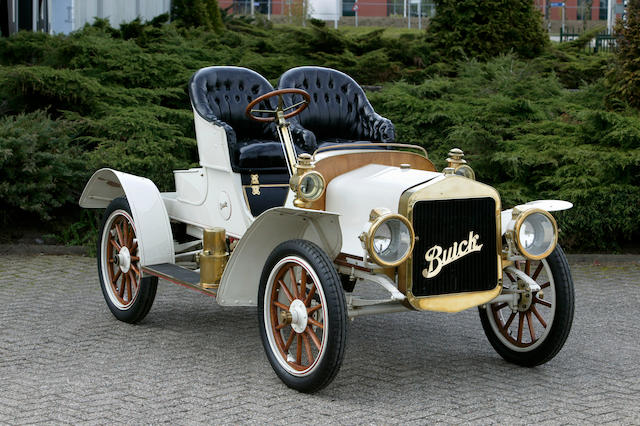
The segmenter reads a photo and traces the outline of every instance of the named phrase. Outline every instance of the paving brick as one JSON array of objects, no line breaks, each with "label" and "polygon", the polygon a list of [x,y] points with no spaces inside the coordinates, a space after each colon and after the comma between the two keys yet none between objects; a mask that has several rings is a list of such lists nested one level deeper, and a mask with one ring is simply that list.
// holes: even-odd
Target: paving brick
[{"label": "paving brick", "polygon": [[332,385],[315,395],[305,395],[289,389],[278,380],[267,361],[260,341],[255,308],[222,308],[210,298],[161,281],[156,301],[147,319],[135,326],[116,321],[108,310],[99,287],[94,259],[74,256],[0,256],[0,424],[45,423],[99,424],[198,423],[257,424],[324,423],[357,424],[513,424],[640,423],[640,376],[637,369],[640,332],[636,319],[640,311],[635,296],[640,288],[640,266],[635,262],[572,263],[576,292],[576,313],[572,332],[563,350],[549,364],[528,370],[504,362],[493,350],[483,334],[475,309],[456,314],[408,313],[359,318],[352,322],[344,365]]}]

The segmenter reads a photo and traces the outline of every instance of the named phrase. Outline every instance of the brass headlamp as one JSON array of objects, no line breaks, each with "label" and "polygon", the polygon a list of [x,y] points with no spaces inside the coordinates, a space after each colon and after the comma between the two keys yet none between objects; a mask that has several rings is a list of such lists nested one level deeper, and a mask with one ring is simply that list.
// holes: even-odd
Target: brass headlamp
[{"label": "brass headlamp", "polygon": [[324,177],[318,172],[313,170],[314,166],[311,162],[311,155],[305,153],[298,155],[298,161],[295,169],[295,173],[291,176],[289,184],[291,189],[296,195],[293,205],[301,208],[309,208],[313,202],[319,199],[324,193],[326,185]]},{"label": "brass headlamp", "polygon": [[415,236],[413,228],[410,222],[403,216],[399,214],[393,213],[388,209],[384,208],[374,208],[370,214],[369,221],[365,226],[364,230],[360,237],[363,246],[371,259],[377,264],[383,267],[395,267],[406,261],[413,251]]},{"label": "brass headlamp", "polygon": [[547,257],[556,248],[558,237],[558,230],[556,221],[548,211],[537,208],[522,206],[518,206],[513,209],[512,219],[507,225],[507,230],[505,235],[509,244],[513,251],[519,253],[525,257],[532,260],[539,260]]}]

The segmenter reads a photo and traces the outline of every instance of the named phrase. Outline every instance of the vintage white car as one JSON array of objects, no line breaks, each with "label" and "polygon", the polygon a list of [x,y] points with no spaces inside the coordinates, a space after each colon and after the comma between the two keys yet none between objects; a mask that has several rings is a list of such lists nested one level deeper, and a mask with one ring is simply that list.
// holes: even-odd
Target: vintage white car
[{"label": "vintage white car", "polygon": [[[461,150],[451,149],[447,167],[438,172],[421,147],[395,143],[394,124],[375,113],[360,86],[352,78],[336,70],[317,67],[297,67],[281,75],[276,91],[259,73],[240,67],[207,67],[196,72],[189,83],[201,167],[174,171],[176,192],[161,193],[149,179],[105,168],[94,173],[81,195],[82,208],[106,208],[98,243],[98,276],[107,305],[118,320],[134,323],[144,319],[154,301],[158,278],[200,291],[225,306],[257,306],[261,338],[269,361],[284,384],[304,392],[315,392],[330,383],[340,368],[344,355],[349,320],[364,315],[409,311],[455,312],[476,307],[489,342],[505,360],[528,367],[548,362],[561,349],[570,331],[574,309],[573,283],[565,255],[557,243],[558,229],[550,212],[570,208],[571,203],[555,200],[534,201],[502,212],[500,194],[493,188],[477,181]],[[355,286],[380,286],[388,297],[367,299],[354,294]]]}]

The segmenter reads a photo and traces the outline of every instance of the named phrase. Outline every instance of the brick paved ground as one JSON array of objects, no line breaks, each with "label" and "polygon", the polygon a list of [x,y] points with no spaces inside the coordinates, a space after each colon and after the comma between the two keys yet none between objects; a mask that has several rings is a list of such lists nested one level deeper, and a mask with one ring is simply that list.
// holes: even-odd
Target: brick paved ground
[{"label": "brick paved ground", "polygon": [[99,288],[94,259],[70,256],[5,256],[0,256],[0,423],[242,423],[471,423],[640,423],[640,329],[639,322],[640,264],[627,262],[604,266],[582,263],[572,265],[576,288],[576,313],[573,331],[563,351],[550,363],[530,370],[504,363],[485,339],[475,309],[454,315],[408,313],[360,318],[352,323],[345,362],[335,382],[317,395],[303,395],[285,387],[271,370],[260,344],[255,309],[219,307],[213,299],[161,281],[153,308],[145,321],[135,327],[116,321],[108,311]]}]

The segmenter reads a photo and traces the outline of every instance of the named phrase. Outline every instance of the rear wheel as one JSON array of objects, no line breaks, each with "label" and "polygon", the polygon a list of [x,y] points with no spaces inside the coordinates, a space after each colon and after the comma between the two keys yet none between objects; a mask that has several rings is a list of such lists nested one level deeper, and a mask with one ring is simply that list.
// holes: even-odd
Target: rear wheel
[{"label": "rear wheel", "polygon": [[142,277],[136,229],[128,202],[123,198],[115,198],[106,209],[100,232],[100,238],[97,245],[97,255],[99,278],[103,294],[110,310],[117,319],[125,322],[134,323],[143,319],[149,311],[154,301],[158,282],[157,277]]},{"label": "rear wheel", "polygon": [[260,283],[258,313],[262,341],[268,358],[275,372],[286,385],[303,392],[316,392],[331,382],[340,368],[344,354],[347,330],[347,317],[346,304],[339,277],[330,259],[317,245],[303,240],[290,240],[279,245],[272,253],[265,264]]},{"label": "rear wheel", "polygon": [[[516,262],[515,266],[531,277],[540,285],[541,292],[522,293],[517,310],[512,311],[507,303],[493,303],[479,308],[480,319],[487,338],[496,351],[506,360],[519,365],[531,367],[542,364],[552,359],[563,347],[571,328],[574,311],[574,293],[573,284],[566,256],[558,245],[555,250],[545,259],[538,261],[529,260]],[[504,274],[504,287],[523,290],[523,282],[509,272]]]}]

